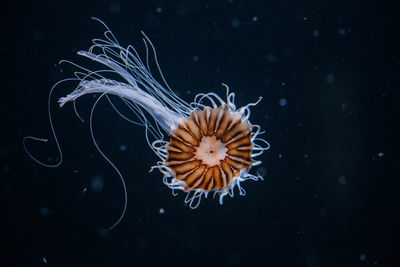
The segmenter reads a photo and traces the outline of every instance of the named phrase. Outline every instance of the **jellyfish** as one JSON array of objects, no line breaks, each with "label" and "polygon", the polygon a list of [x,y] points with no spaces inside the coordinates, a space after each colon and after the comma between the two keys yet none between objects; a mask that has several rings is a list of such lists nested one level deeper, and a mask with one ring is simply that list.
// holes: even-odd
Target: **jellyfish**
[{"label": "jellyfish", "polygon": [[[238,109],[235,104],[235,95],[226,84],[222,84],[226,91],[225,100],[213,92],[197,94],[192,102],[186,102],[169,87],[159,65],[155,48],[149,38],[142,32],[145,51],[145,60],[143,61],[134,47],[130,45],[125,48],[119,44],[113,33],[103,21],[93,18],[104,26],[105,30],[103,37],[92,40],[92,44],[88,51],[77,51],[78,55],[85,57],[102,66],[101,70],[91,70],[67,60],[60,61],[73,65],[76,69],[74,78],[68,78],[60,81],[53,86],[49,94],[48,106],[50,125],[61,159],[53,165],[41,161],[32,155],[25,144],[27,140],[33,140],[47,142],[47,139],[25,136],[23,144],[28,155],[39,164],[49,167],[58,167],[62,161],[62,152],[53,125],[50,106],[50,100],[53,90],[62,82],[73,81],[78,84],[72,92],[58,100],[60,108],[69,103],[73,103],[76,115],[80,118],[75,106],[75,101],[83,95],[94,94],[98,95],[91,109],[90,118],[90,130],[93,142],[99,152],[116,171],[121,179],[124,191],[125,203],[120,216],[110,229],[116,226],[123,219],[127,205],[127,191],[123,176],[116,166],[98,146],[93,132],[92,117],[96,106],[101,99],[105,98],[116,112],[125,120],[144,127],[146,140],[150,148],[160,159],[150,170],[158,169],[163,177],[163,183],[171,189],[175,196],[178,190],[186,193],[185,203],[194,210],[198,207],[203,197],[207,198],[210,194],[217,196],[221,205],[226,194],[234,197],[235,187],[240,195],[246,195],[245,191],[241,185],[243,181],[264,179],[258,174],[250,173],[251,168],[262,163],[256,158],[271,147],[267,141],[259,137],[263,133],[260,126],[250,123],[250,108],[261,102],[261,98]],[[133,120],[122,112],[110,97],[112,95],[119,97],[137,119]],[[154,61],[161,82],[155,79],[150,69],[150,60]],[[119,80],[108,78],[117,76]]]}]

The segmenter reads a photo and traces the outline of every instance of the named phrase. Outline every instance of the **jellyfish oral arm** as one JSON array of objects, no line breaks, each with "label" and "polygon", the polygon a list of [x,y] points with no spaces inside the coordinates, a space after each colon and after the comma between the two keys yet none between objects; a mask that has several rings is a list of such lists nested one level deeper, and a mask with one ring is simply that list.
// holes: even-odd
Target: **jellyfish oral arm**
[{"label": "jellyfish oral arm", "polygon": [[61,107],[68,102],[73,101],[82,96],[88,94],[93,94],[98,93],[115,95],[138,105],[145,109],[150,114],[166,133],[168,133],[172,130],[177,128],[179,122],[182,118],[181,115],[169,109],[154,97],[147,93],[137,87],[132,86],[128,84],[107,79],[97,79],[95,80],[82,80],[74,91],[66,96],[59,99],[58,102]]}]

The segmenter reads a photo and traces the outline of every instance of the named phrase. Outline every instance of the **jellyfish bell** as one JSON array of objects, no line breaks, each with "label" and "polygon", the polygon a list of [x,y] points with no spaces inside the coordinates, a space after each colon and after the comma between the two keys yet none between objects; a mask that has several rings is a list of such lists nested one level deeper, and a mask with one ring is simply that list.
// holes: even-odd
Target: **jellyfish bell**
[{"label": "jellyfish bell", "polygon": [[[116,227],[126,212],[127,196],[125,182],[119,170],[103,152],[98,145],[93,133],[92,118],[96,105],[102,98],[106,98],[116,112],[124,119],[132,123],[144,126],[146,139],[149,146],[160,159],[152,169],[159,169],[163,175],[163,182],[174,191],[179,190],[187,193],[185,201],[190,208],[197,208],[202,198],[212,193],[219,196],[219,201],[222,205],[224,196],[229,195],[233,197],[236,186],[241,196],[246,194],[240,183],[248,179],[255,180],[263,179],[260,175],[249,172],[252,167],[262,163],[256,158],[269,148],[269,143],[260,137],[260,126],[251,124],[249,120],[251,107],[256,105],[261,99],[240,108],[235,107],[235,94],[229,91],[229,87],[223,84],[226,90],[226,100],[212,92],[197,94],[192,103],[187,103],[173,92],[168,85],[159,66],[155,48],[147,36],[142,32],[146,51],[145,64],[141,59],[137,51],[130,45],[126,48],[121,46],[111,31],[101,20],[94,18],[106,28],[103,39],[93,39],[93,45],[86,51],[78,51],[78,54],[102,65],[105,69],[91,70],[69,61],[63,61],[76,67],[75,77],[58,82],[50,91],[48,106],[51,129],[62,161],[62,153],[54,129],[50,109],[50,98],[54,88],[61,82],[74,80],[79,84],[72,92],[58,100],[60,107],[70,102],[74,104],[77,99],[86,94],[100,94],[93,105],[90,114],[90,130],[93,141],[99,152],[117,172],[121,179],[125,197],[124,207],[120,217],[110,228]],[[108,96],[113,95],[119,97],[136,117],[136,122],[123,114]],[[48,141],[45,139],[28,136],[24,138],[24,147],[30,157],[37,162],[48,167],[58,167],[61,161],[53,165],[47,164],[34,157],[26,147],[25,142],[30,139],[38,141]],[[162,82],[157,81],[152,74],[149,65],[150,56],[153,59]],[[110,73],[119,75],[119,80],[107,78]]]}]

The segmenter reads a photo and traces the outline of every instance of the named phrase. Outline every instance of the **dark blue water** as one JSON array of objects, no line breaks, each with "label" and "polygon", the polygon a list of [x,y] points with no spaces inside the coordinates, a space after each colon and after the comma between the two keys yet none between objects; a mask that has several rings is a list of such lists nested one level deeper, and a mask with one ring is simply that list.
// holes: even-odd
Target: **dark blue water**
[{"label": "dark blue water", "polygon": [[[394,8],[377,1],[279,1],[267,3],[263,1],[194,1],[89,1],[81,3],[68,1],[44,1],[9,4],[3,7],[1,48],[3,61],[1,100],[1,209],[3,226],[0,240],[2,254],[0,266],[335,266],[400,266],[399,160],[400,66],[398,19]],[[271,143],[271,149],[260,157],[264,164],[254,169],[265,174],[262,182],[247,181],[242,184],[247,192],[246,196],[226,197],[222,207],[215,198],[204,199],[197,210],[190,210],[183,202],[185,195],[181,191],[175,198],[163,183],[160,172],[148,172],[158,159],[145,143],[144,128],[133,126],[119,117],[105,100],[100,102],[94,116],[94,130],[99,144],[125,177],[129,201],[126,216],[114,230],[107,230],[121,214],[124,198],[122,186],[117,174],[98,153],[91,140],[88,119],[95,97],[86,95],[76,103],[84,124],[77,118],[70,104],[61,109],[56,104],[57,99],[73,90],[73,84],[65,84],[57,88],[52,99],[54,125],[64,154],[63,164],[58,168],[44,168],[30,159],[22,148],[22,138],[27,135],[49,138],[48,144],[28,143],[30,151],[43,160],[55,164],[59,159],[47,118],[47,95],[52,85],[62,79],[72,77],[74,68],[67,64],[57,65],[61,59],[68,59],[87,67],[93,67],[91,62],[76,55],[77,50],[87,50],[93,37],[101,37],[103,29],[91,16],[103,19],[113,31],[122,46],[134,45],[143,56],[145,52],[139,31],[144,30],[156,46],[161,67],[170,86],[188,102],[198,93],[212,91],[224,96],[224,82],[236,93],[236,104],[241,106],[263,97],[262,102],[252,109],[251,122],[260,125],[266,131],[263,137]]]}]

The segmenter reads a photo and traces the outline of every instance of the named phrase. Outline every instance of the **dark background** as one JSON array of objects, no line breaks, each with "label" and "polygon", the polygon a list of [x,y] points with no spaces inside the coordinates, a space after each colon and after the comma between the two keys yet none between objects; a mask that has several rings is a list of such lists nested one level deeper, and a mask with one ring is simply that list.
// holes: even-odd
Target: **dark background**
[{"label": "dark background", "polygon": [[[194,1],[42,1],[3,3],[1,41],[2,63],[1,110],[1,223],[1,266],[240,266],[400,266],[399,158],[400,44],[396,7],[377,1]],[[264,182],[243,182],[248,196],[226,197],[222,207],[213,199],[204,199],[198,209],[191,210],[183,204],[184,194],[173,197],[158,171],[147,173],[157,159],[145,143],[143,128],[132,126],[118,116],[105,101],[100,103],[94,117],[96,139],[105,152],[116,164],[126,179],[129,203],[125,218],[113,231],[106,230],[119,217],[123,203],[123,192],[118,176],[96,151],[91,140],[87,119],[95,98],[88,96],[77,101],[77,108],[86,122],[80,122],[70,104],[59,110],[55,100],[73,90],[73,84],[58,87],[52,101],[54,123],[64,154],[63,166],[55,169],[41,167],[28,157],[22,147],[22,138],[27,135],[50,138],[49,144],[28,143],[31,152],[45,161],[56,162],[58,156],[50,131],[47,114],[47,96],[52,84],[72,76],[73,67],[58,64],[59,60],[68,59],[89,67],[93,64],[75,54],[77,50],[89,48],[91,38],[102,36],[103,27],[90,16],[95,16],[105,21],[123,46],[131,44],[144,53],[140,33],[143,29],[156,46],[161,66],[170,85],[187,101],[191,101],[196,93],[213,91],[223,96],[222,81],[237,93],[237,105],[242,106],[263,96],[262,102],[252,109],[251,121],[266,130],[264,138],[271,143],[271,149],[262,156],[263,165],[255,169],[266,174]],[[125,144],[126,151],[119,150]]]}]

